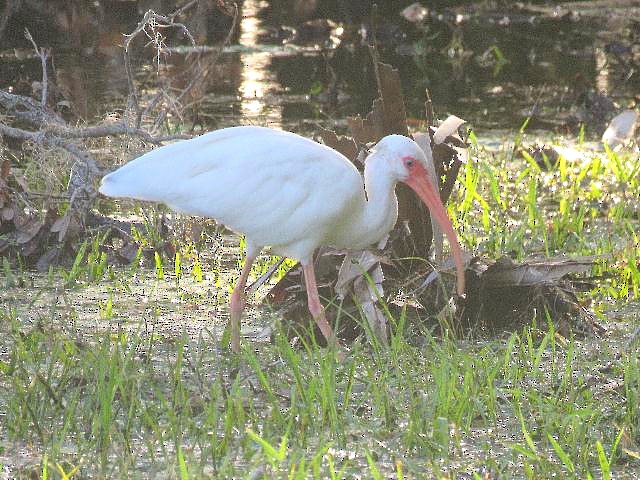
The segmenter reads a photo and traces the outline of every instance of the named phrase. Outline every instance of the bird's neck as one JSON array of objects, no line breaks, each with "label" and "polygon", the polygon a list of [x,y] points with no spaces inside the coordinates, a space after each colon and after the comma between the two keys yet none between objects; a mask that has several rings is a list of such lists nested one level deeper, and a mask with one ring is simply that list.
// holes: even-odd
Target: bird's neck
[{"label": "bird's neck", "polygon": [[392,229],[396,222],[398,213],[398,204],[395,192],[396,181],[377,163],[385,161],[381,158],[369,158],[365,164],[364,175],[364,185],[367,198],[356,227],[360,233],[357,248],[364,248],[377,243]]}]

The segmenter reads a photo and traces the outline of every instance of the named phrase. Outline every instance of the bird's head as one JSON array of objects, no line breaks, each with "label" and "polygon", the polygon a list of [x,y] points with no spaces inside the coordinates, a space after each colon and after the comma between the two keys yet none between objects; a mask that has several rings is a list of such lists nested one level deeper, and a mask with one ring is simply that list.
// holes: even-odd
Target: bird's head
[{"label": "bird's head", "polygon": [[386,136],[379,141],[372,150],[372,156],[379,158],[384,158],[385,168],[389,170],[394,180],[406,183],[414,176],[423,174],[428,175],[427,158],[424,151],[419,147],[417,143],[408,137],[394,134]]},{"label": "bird's head", "polygon": [[382,160],[394,180],[404,183],[414,190],[419,197],[424,203],[447,237],[451,246],[457,272],[457,290],[460,295],[464,292],[464,265],[462,252],[450,219],[440,197],[439,191],[436,185],[437,180],[430,178],[427,162],[431,161],[419,145],[410,138],[400,135],[390,135],[381,139],[373,149],[372,157]]}]

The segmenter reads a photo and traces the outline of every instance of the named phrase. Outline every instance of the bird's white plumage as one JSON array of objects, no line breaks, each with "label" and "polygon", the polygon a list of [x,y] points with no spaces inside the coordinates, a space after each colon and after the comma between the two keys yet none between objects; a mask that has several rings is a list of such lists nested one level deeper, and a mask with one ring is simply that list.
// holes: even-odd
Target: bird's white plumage
[{"label": "bird's white plumage", "polygon": [[213,218],[237,232],[245,234],[250,245],[255,248],[270,245],[279,253],[298,259],[306,258],[320,245],[326,243],[343,243],[349,239],[336,238],[341,229],[341,222],[349,222],[351,215],[362,209],[365,202],[362,177],[353,164],[336,151],[306,138],[287,132],[260,127],[233,127],[212,132],[193,139],[172,144],[154,150],[125,165],[104,178],[100,190],[102,194],[164,203],[173,209],[185,213]]}]

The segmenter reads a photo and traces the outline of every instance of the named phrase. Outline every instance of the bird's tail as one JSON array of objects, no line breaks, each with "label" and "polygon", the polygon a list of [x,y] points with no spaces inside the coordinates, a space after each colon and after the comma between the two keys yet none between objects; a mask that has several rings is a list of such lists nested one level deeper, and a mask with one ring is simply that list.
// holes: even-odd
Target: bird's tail
[{"label": "bird's tail", "polygon": [[122,168],[103,177],[99,188],[99,192],[104,195],[117,198],[129,198],[141,200],[155,201],[156,199],[152,188],[150,188],[149,182],[146,182],[144,178],[137,178],[137,176],[127,175],[128,172],[123,172]]},{"label": "bird's tail", "polygon": [[99,188],[99,192],[104,195],[112,197],[125,197],[130,196],[130,192],[127,191],[126,184],[123,182],[119,182],[117,178],[117,171],[103,177]]}]

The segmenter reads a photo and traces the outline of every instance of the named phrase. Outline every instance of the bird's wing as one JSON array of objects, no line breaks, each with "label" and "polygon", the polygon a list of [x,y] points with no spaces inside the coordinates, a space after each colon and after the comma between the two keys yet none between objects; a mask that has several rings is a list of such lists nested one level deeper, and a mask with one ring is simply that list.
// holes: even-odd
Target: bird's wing
[{"label": "bird's wing", "polygon": [[107,195],[128,197],[161,202],[181,212],[214,218],[236,231],[244,233],[257,245],[287,244],[303,238],[322,236],[321,229],[327,227],[363,194],[362,180],[356,168],[344,157],[334,150],[305,138],[291,133],[259,127],[234,127],[216,131],[190,140],[176,143],[154,150],[131,162],[104,179],[101,191]]}]

